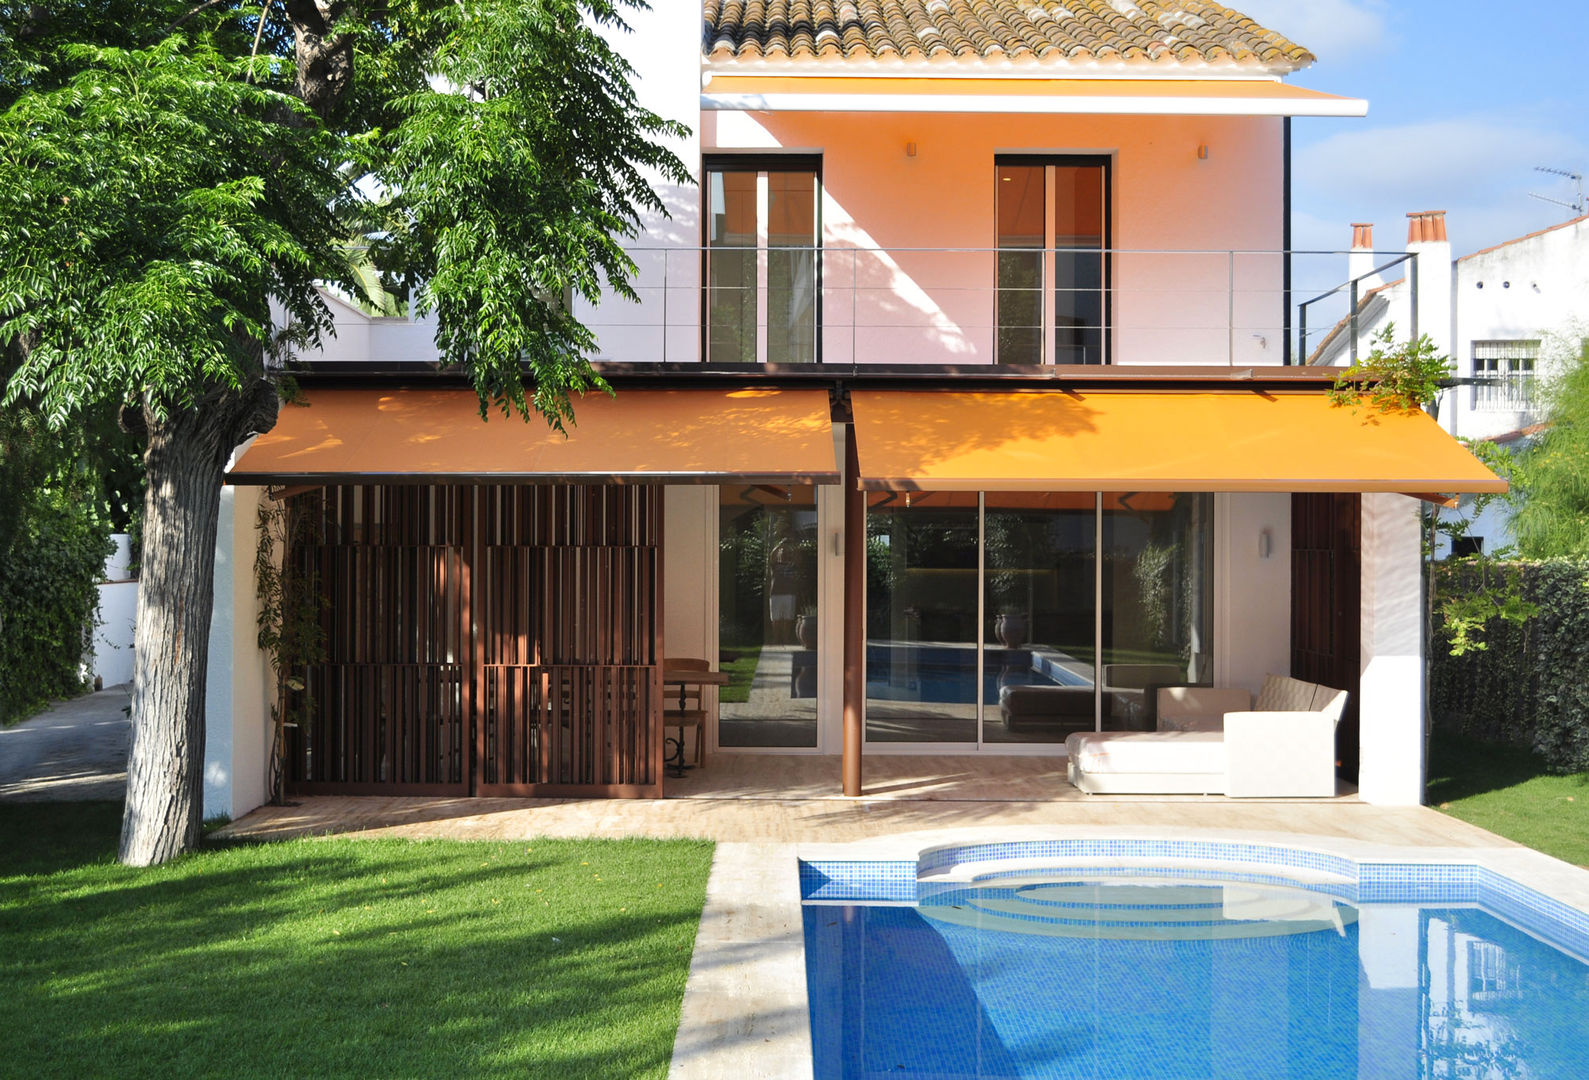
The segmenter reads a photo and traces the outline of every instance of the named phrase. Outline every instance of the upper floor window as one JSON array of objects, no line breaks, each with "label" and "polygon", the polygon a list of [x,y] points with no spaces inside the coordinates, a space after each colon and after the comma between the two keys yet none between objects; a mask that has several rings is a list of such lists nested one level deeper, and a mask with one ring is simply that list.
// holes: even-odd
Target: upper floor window
[{"label": "upper floor window", "polygon": [[705,160],[706,279],[705,360],[714,363],[798,363],[818,360],[820,189],[819,161],[810,157],[724,156]]},{"label": "upper floor window", "polygon": [[1535,370],[1541,344],[1539,340],[1474,340],[1473,345],[1473,376],[1490,382],[1474,386],[1474,408],[1479,410],[1526,411],[1532,407]]},{"label": "upper floor window", "polygon": [[995,158],[997,275],[997,360],[1005,364],[1100,364],[1108,361],[1109,286],[1109,159],[1100,156],[1043,158],[1003,156]]}]

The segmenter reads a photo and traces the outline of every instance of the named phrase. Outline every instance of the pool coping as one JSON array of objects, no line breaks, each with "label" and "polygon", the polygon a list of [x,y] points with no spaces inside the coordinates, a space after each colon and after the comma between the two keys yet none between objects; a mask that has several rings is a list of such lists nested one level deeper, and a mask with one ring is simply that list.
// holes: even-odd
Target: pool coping
[{"label": "pool coping", "polygon": [[811,1080],[814,1072],[805,972],[800,871],[801,863],[917,861],[929,850],[1048,841],[1165,841],[1290,849],[1354,863],[1427,864],[1484,869],[1589,916],[1589,872],[1524,846],[1432,847],[1365,842],[1341,837],[1288,832],[1213,828],[1027,825],[1002,828],[983,826],[906,833],[841,843],[719,843],[716,849],[685,991],[669,1080],[719,1080],[727,1076],[769,1080]]}]

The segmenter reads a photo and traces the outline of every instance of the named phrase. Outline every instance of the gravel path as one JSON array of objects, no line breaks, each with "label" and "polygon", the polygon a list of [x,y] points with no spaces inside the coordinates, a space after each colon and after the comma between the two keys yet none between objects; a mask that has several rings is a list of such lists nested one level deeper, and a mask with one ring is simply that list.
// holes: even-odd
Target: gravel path
[{"label": "gravel path", "polygon": [[124,710],[130,699],[130,686],[122,685],[56,704],[36,716],[13,727],[0,728],[0,801],[64,801],[119,800],[125,797],[126,766],[129,743],[129,719]]}]

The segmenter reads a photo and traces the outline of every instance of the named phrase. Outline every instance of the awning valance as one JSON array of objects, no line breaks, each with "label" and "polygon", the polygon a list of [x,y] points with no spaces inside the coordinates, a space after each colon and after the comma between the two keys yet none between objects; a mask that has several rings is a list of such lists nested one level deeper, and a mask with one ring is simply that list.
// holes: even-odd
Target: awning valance
[{"label": "awning valance", "polygon": [[539,419],[507,418],[495,411],[483,420],[475,392],[461,389],[313,389],[301,404],[283,405],[276,427],[256,440],[231,470],[227,481],[236,484],[344,483],[359,480],[386,482],[650,482],[711,483],[726,481],[833,483],[839,480],[826,390],[691,389],[667,390],[622,389],[613,397],[595,393],[575,402],[575,422],[564,436]]},{"label": "awning valance", "polygon": [[702,110],[753,111],[1020,113],[1118,115],[1347,116],[1366,115],[1366,100],[1329,94],[1268,79],[1140,79],[858,76],[822,75],[714,74],[700,96]]},{"label": "awning valance", "polygon": [[1320,393],[1113,391],[952,392],[858,391],[851,394],[861,487],[870,490],[1392,492],[1418,495],[1506,491],[1506,485],[1423,412],[1396,414],[1334,406]]}]

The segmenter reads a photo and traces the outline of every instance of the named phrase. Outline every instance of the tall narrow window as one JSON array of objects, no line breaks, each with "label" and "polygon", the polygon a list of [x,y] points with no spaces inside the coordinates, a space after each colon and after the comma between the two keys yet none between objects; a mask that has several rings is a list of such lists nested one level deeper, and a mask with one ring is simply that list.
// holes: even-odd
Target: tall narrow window
[{"label": "tall narrow window", "polygon": [[714,363],[799,363],[817,360],[819,188],[817,163],[809,158],[724,158],[709,160],[706,169],[706,278],[705,359]]},{"label": "tall narrow window", "polygon": [[1028,159],[996,158],[997,332],[998,362],[1009,364],[1099,364],[1107,362],[1109,165],[1105,158]]}]

